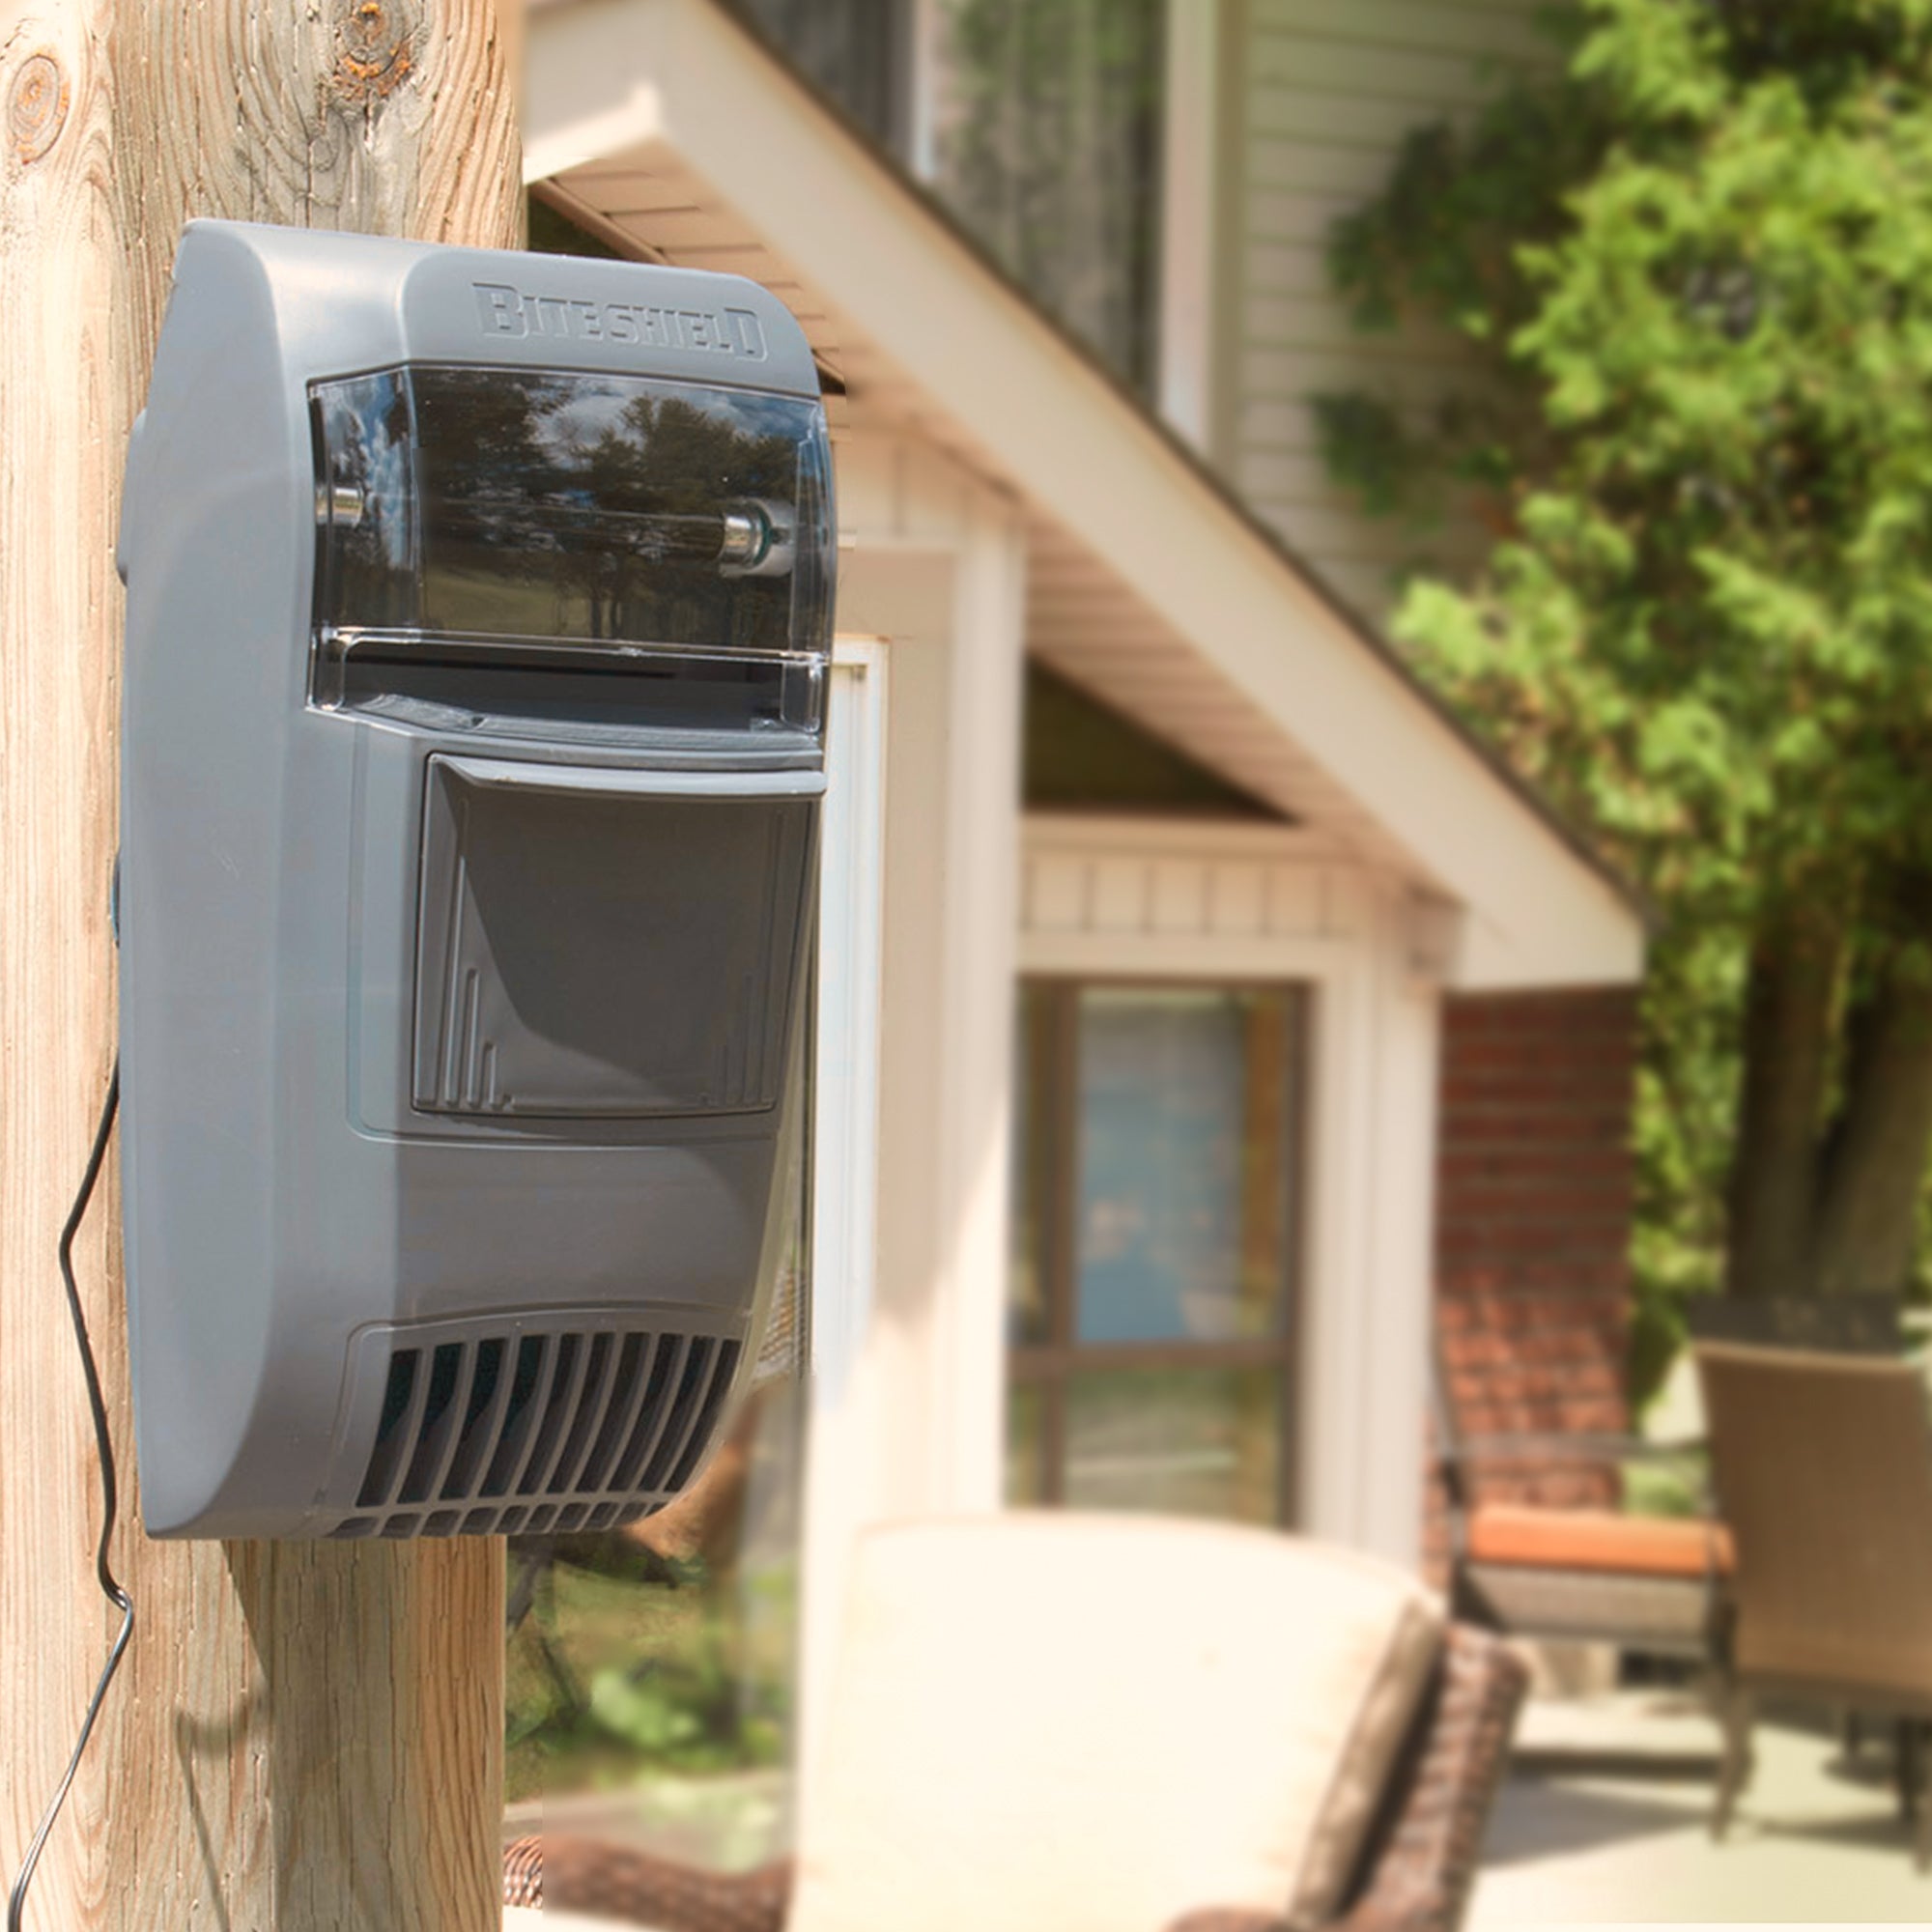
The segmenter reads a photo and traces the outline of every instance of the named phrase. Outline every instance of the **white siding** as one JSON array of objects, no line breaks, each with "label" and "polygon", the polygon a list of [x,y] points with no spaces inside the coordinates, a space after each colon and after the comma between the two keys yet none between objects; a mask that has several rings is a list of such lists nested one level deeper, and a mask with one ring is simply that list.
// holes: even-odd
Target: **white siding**
[{"label": "white siding", "polygon": [[1326,478],[1307,400],[1312,392],[1351,387],[1378,389],[1423,412],[1452,384],[1463,360],[1458,343],[1421,330],[1363,337],[1331,292],[1324,258],[1330,224],[1378,191],[1409,128],[1471,109],[1492,88],[1498,69],[1553,57],[1534,19],[1548,0],[1236,0],[1245,43],[1234,71],[1240,185],[1227,298],[1234,304],[1234,323],[1225,332],[1223,461],[1252,505],[1351,603],[1374,619],[1386,613],[1392,568],[1420,552],[1453,569],[1480,556],[1484,539],[1470,519],[1420,535],[1365,517]]}]

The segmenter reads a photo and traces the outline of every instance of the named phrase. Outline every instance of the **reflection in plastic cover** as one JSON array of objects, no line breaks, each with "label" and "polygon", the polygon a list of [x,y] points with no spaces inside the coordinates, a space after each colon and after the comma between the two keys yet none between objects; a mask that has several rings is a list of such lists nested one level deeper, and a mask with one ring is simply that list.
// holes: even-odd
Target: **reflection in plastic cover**
[{"label": "reflection in plastic cover", "polygon": [[675,655],[700,679],[699,659],[822,657],[829,645],[832,539],[828,454],[821,410],[807,400],[616,376],[418,365],[316,385],[311,394],[318,465],[317,701],[343,702],[351,658],[423,665],[542,665],[611,669]]}]

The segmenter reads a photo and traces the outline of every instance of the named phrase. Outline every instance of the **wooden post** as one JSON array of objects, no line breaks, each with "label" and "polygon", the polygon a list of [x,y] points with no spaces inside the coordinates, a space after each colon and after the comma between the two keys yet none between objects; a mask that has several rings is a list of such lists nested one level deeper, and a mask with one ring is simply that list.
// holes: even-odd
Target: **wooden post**
[{"label": "wooden post", "polygon": [[[515,105],[491,0],[0,0],[0,1857],[9,1882],[71,1747],[115,1622],[91,1576],[99,1483],[54,1254],[113,1056],[113,967],[107,895],[116,834],[116,743],[122,596],[111,563],[126,434],[144,388],[181,224],[206,214],[505,245],[521,234]],[[128,1524],[113,1556],[137,1604],[136,1638],[31,1893],[29,1928],[124,1932],[478,1932],[499,1925],[502,1546],[491,1539],[397,1546],[152,1544]],[[76,1254],[126,1483],[133,1468],[112,1166]]]}]

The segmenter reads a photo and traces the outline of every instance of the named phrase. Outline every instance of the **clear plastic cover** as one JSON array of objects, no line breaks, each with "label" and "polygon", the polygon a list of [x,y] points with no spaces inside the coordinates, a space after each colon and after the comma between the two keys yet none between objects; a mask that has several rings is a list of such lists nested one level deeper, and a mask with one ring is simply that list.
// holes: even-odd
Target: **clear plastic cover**
[{"label": "clear plastic cover", "polygon": [[470,367],[411,366],[316,385],[312,392],[318,471],[317,698],[354,701],[351,659],[412,666],[613,669],[676,655],[692,677],[725,686],[768,683],[779,709],[818,680],[786,678],[777,663],[748,679],[744,659],[819,658],[829,647],[832,540],[828,448],[821,408],[804,399],[618,376]]}]

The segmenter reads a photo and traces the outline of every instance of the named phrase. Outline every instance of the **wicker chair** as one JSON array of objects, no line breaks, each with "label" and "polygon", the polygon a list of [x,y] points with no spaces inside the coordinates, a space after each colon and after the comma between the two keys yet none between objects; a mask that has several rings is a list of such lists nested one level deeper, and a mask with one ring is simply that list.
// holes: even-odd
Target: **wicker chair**
[{"label": "wicker chair", "polygon": [[1686,1305],[1686,1321],[1693,1343],[1712,1342],[1899,1358],[1906,1346],[1900,1296],[1888,1292],[1862,1292],[1805,1297],[1750,1298],[1717,1294],[1699,1295]]},{"label": "wicker chair", "polygon": [[[1378,1779],[1359,1795],[1372,1808],[1350,1879],[1321,1921],[1359,1932],[1454,1932],[1463,1920],[1484,1832],[1526,1679],[1522,1667],[1501,1643],[1485,1634],[1451,1625],[1439,1640],[1431,1622],[1418,1660],[1429,1675],[1409,1712],[1405,1735],[1390,1732]],[[629,1848],[570,1835],[521,1840],[505,1854],[505,1902],[582,1910],[672,1932],[781,1932],[792,1904],[794,1868],[781,1862],[736,1876],[696,1871]],[[1196,1909],[1167,1914],[1172,1932],[1288,1932],[1288,1919],[1268,1911],[1225,1909],[1209,1895]],[[1210,1609],[1203,1629],[1165,1633],[1171,1655],[1190,1649],[1220,1660],[1236,1671],[1235,1692],[1253,1682],[1239,1633],[1224,1637]],[[1136,1681],[1122,1681],[1119,1699],[1128,1722],[1156,1718],[1159,1699],[1177,1695],[1153,1653]],[[1090,1793],[1047,1776],[1037,1796],[1043,1834],[1077,1838],[1080,1825],[1063,1822]],[[1204,1596],[1218,1604],[1220,1573],[1183,1544],[1154,1558],[1177,1565],[1176,1576],[1205,1577]],[[1008,1681],[996,1662],[986,1670],[985,1700],[996,1700]],[[1189,1764],[1179,1774],[1211,1797],[1215,1780],[1205,1764],[1198,1776]],[[962,1654],[957,1667],[978,1685],[987,1659]],[[1014,1776],[1027,1783],[1039,1767],[1023,1748],[1015,1757]],[[904,1924],[931,1922],[914,1894],[905,1897]],[[1202,1525],[1187,1525],[1197,1536],[1253,1536]],[[858,1699],[853,1683],[843,1679],[834,1701]],[[1339,1765],[1322,1774],[1323,1785],[1346,1783]],[[1301,1633],[1282,1626],[1277,1642],[1290,1644]],[[1033,1802],[1022,1793],[1023,1815],[1035,1819]],[[1176,1768],[1160,1759],[1158,1775],[1170,1777]],[[972,1839],[958,1848],[970,1868]],[[1272,1737],[1264,1713],[1256,1727]]]},{"label": "wicker chair", "polygon": [[[1721,1648],[1733,1549],[1728,1528],[1712,1514],[1681,1519],[1642,1518],[1612,1509],[1497,1502],[1485,1495],[1486,1476],[1581,1470],[1611,1475],[1644,1463],[1693,1471],[1706,1447],[1701,1441],[1656,1443],[1631,1435],[1570,1434],[1473,1434],[1460,1426],[1445,1374],[1437,1368],[1435,1418],[1447,1505],[1453,1603],[1459,1616],[1522,1637],[1606,1641],[1624,1650],[1716,1663]],[[1700,1296],[1689,1304],[1686,1317],[1693,1339],[1896,1358],[1905,1347],[1899,1297],[1882,1293],[1798,1299]]]},{"label": "wicker chair", "polygon": [[1445,1372],[1438,1367],[1434,1393],[1438,1462],[1446,1506],[1452,1608],[1460,1618],[1513,1636],[1606,1643],[1631,1651],[1711,1662],[1719,1636],[1730,1545],[1722,1526],[1706,1519],[1645,1519],[1608,1508],[1500,1501],[1486,1493],[1490,1479],[1576,1471],[1601,1479],[1635,1463],[1682,1465],[1700,1444],[1655,1444],[1634,1436],[1573,1433],[1470,1432],[1460,1424]]},{"label": "wicker chair", "polygon": [[[1738,1550],[1722,1714],[1725,1745],[1712,1829],[1721,1837],[1751,1770],[1750,1733],[1759,1695],[1783,1694],[1901,1720],[1900,1797],[1908,1815],[1917,1800],[1918,1740],[1932,1713],[1932,1429],[1921,1374],[1908,1364],[1821,1352],[1708,1343],[1697,1347],[1716,1486]],[[1917,1849],[1920,1869],[1932,1862],[1932,1805],[1918,1806]]]}]

